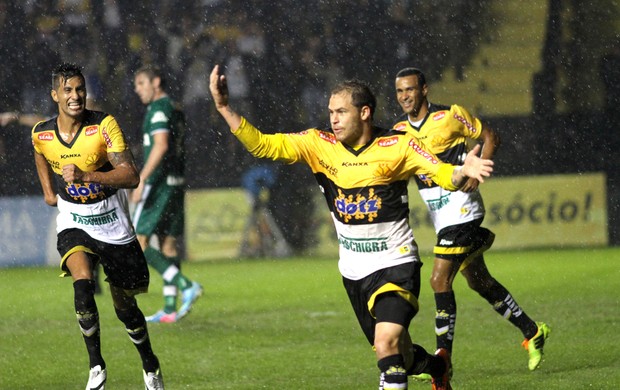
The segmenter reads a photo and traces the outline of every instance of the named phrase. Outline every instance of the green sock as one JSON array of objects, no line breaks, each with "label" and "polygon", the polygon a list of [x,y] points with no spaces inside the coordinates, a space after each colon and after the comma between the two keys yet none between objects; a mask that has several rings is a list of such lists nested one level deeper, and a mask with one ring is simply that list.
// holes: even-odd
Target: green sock
[{"label": "green sock", "polygon": [[191,286],[192,282],[182,274],[177,266],[175,265],[159,251],[149,246],[144,252],[146,258],[149,265],[151,265],[163,278],[165,282],[176,285],[181,291]]},{"label": "green sock", "polygon": [[171,283],[164,282],[163,290],[164,304],[163,308],[164,312],[169,314],[175,312],[177,308],[177,294],[178,290],[177,286]]}]

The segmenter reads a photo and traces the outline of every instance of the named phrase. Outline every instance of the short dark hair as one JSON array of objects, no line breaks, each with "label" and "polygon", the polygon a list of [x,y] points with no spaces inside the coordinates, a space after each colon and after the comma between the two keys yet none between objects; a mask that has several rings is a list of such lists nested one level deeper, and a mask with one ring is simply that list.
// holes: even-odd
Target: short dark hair
[{"label": "short dark hair", "polygon": [[396,78],[409,76],[413,75],[417,76],[419,85],[422,86],[426,84],[426,81],[424,73],[419,69],[414,67],[408,67],[402,69],[397,73]]},{"label": "short dark hair", "polygon": [[331,94],[334,95],[345,91],[350,93],[353,106],[361,109],[362,107],[367,106],[370,108],[370,116],[372,120],[377,103],[376,98],[367,84],[359,80],[349,80],[340,83],[332,89]]},{"label": "short dark hair", "polygon": [[58,88],[63,80],[65,81],[76,76],[82,78],[82,80],[86,80],[82,72],[82,67],[76,64],[72,63],[62,63],[54,68],[52,72],[52,87],[54,90]]},{"label": "short dark hair", "polygon": [[161,69],[154,65],[148,64],[140,67],[135,73],[135,75],[142,74],[146,74],[150,81],[157,77],[160,78],[160,86],[163,90],[166,85],[166,80],[163,73]]}]

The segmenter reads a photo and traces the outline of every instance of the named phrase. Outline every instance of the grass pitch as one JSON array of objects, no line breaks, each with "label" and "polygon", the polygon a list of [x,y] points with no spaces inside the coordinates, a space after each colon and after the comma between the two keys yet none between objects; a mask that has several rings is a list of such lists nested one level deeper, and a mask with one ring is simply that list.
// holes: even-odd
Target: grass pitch
[{"label": "grass pitch", "polygon": [[[153,324],[149,327],[154,348],[160,358],[167,389],[376,389],[378,376],[375,357],[360,330],[348,302],[334,259],[295,258],[282,260],[254,260],[227,262],[193,262],[185,265],[185,272],[204,284],[205,293],[189,316],[177,324]],[[521,333],[496,314],[485,301],[469,289],[461,276],[454,282],[459,312],[455,339],[453,388],[458,389],[617,389],[620,385],[620,248],[508,252],[490,251],[486,258],[491,273],[509,289],[523,309],[535,320],[548,322],[552,329],[541,368],[533,373],[527,370],[527,353],[520,348]],[[73,312],[71,280],[58,278],[57,268],[0,269],[0,389],[83,389],[88,375],[88,359]],[[108,389],[138,389],[143,385],[139,357],[114,313],[107,286],[97,300],[101,318],[103,354],[108,364]],[[410,329],[415,341],[434,351],[434,300],[428,281],[432,259],[426,254],[422,275],[421,310]],[[139,297],[141,307],[147,316],[161,306],[161,280],[156,275],[152,278],[151,293]],[[430,384],[411,381],[409,389],[428,389]]]}]

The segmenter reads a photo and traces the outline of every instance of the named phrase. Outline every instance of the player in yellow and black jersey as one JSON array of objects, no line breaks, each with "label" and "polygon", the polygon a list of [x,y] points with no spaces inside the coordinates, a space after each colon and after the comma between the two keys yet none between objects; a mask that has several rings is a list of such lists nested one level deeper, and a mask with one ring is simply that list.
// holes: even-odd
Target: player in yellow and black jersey
[{"label": "player in yellow and black jersey", "polygon": [[[492,244],[495,236],[491,231],[481,226],[485,213],[483,201],[478,189],[479,181],[470,177],[459,191],[447,191],[434,183],[426,174],[419,174],[416,178],[420,195],[426,204],[437,234],[437,242],[434,249],[435,257],[431,280],[436,302],[436,317],[435,324],[437,347],[452,351],[456,313],[456,304],[452,283],[459,270],[466,279],[470,287],[487,300],[499,314],[506,318],[523,333],[525,340],[523,344],[529,350],[528,368],[533,371],[540,365],[544,343],[550,329],[545,323],[536,323],[526,315],[505,287],[490,275],[482,255]],[[495,131],[458,105],[444,106],[431,103],[427,100],[428,88],[423,72],[415,68],[405,68],[396,75],[395,83],[396,97],[404,113],[394,125],[396,129],[404,131],[414,136],[442,161],[461,166],[470,149],[470,145],[482,141],[481,158],[492,159],[499,144],[499,138]]]},{"label": "player in yellow and black jersey", "polygon": [[95,300],[95,285],[93,271],[97,263],[101,263],[106,274],[116,314],[125,327],[142,360],[143,377],[146,389],[164,389],[158,359],[152,350],[144,316],[138,306],[135,295],[148,290],[149,272],[145,257],[138,242],[129,217],[126,188],[135,188],[139,182],[138,172],[122,131],[113,117],[107,114],[86,109],[86,83],[79,66],[72,64],[62,64],[53,70],[51,95],[58,107],[58,115],[51,119],[37,123],[32,130],[35,162],[45,201],[48,205],[58,207],[59,214],[57,218],[58,246],[63,273],[73,278],[74,305],[78,323],[89,355],[90,370],[86,389],[104,389],[107,377],[106,364],[101,353],[98,310]]},{"label": "player in yellow and black jersey", "polygon": [[381,375],[380,389],[407,389],[407,374],[430,373],[438,389],[449,389],[450,356],[444,349],[431,356],[420,346],[412,343],[408,329],[410,322],[417,312],[420,281],[419,268],[421,264],[413,234],[408,223],[407,181],[413,174],[424,174],[444,188],[454,190],[464,183],[468,176],[481,180],[492,172],[492,162],[475,157],[476,150],[469,154],[461,167],[443,163],[410,135],[402,132],[384,130],[373,126],[372,119],[376,103],[375,97],[366,85],[358,81],[343,82],[332,91],[329,106],[331,130],[309,129],[299,133],[265,135],[228,106],[228,90],[225,77],[216,65],[210,76],[210,88],[216,108],[226,121],[233,133],[254,156],[292,163],[302,162],[310,167],[325,197],[335,225],[339,243],[339,267],[345,287],[361,327],[370,344],[374,346]]}]

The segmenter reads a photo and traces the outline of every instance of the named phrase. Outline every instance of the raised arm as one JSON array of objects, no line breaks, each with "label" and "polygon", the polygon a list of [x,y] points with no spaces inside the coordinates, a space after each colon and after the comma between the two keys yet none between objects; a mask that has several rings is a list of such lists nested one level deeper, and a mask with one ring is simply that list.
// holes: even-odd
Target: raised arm
[{"label": "raised arm", "polygon": [[236,130],[241,124],[241,116],[232,109],[228,104],[229,92],[228,94],[227,81],[225,75],[219,73],[219,65],[215,65],[210,75],[210,82],[209,87],[217,110],[226,121],[231,130]]}]

